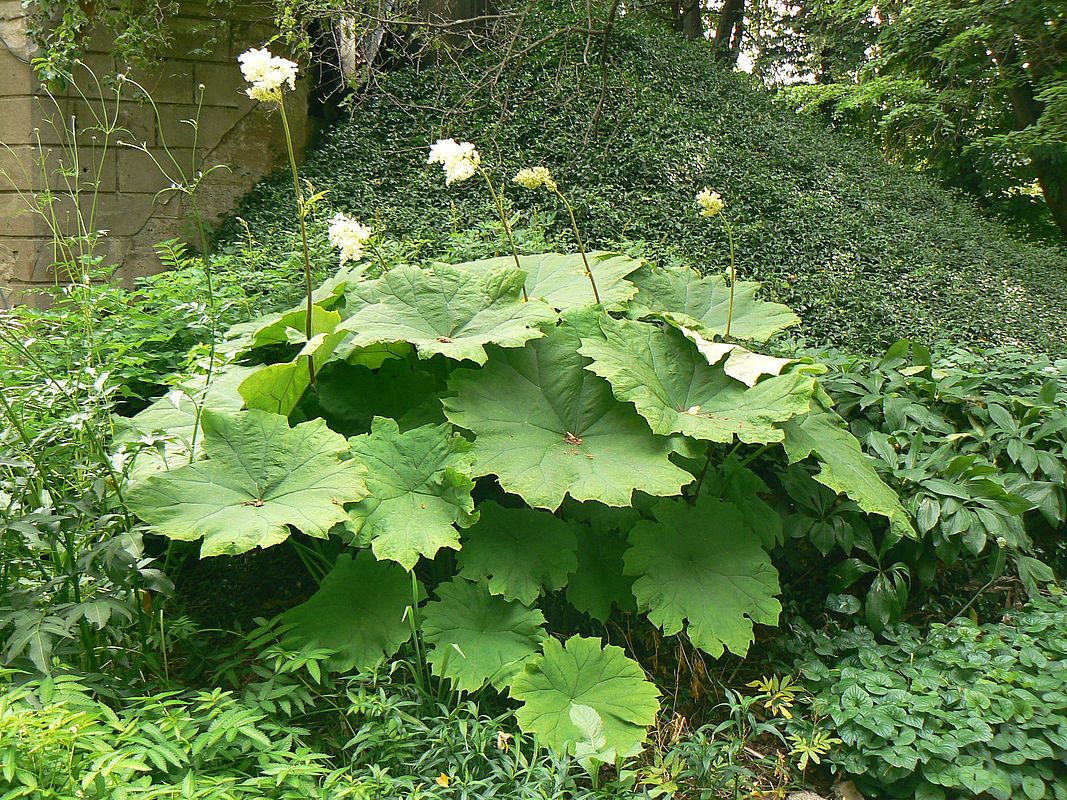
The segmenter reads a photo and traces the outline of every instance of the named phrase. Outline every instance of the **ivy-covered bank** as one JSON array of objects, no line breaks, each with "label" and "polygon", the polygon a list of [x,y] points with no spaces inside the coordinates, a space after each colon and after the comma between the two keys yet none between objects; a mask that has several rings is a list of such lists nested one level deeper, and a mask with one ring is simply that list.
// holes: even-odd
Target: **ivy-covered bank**
[{"label": "ivy-covered bank", "polygon": [[[351,117],[329,129],[303,169],[317,190],[328,191],[330,203],[364,220],[378,220],[391,237],[412,242],[425,257],[436,258],[448,250],[480,252],[487,240],[503,255],[508,249],[484,194],[462,188],[445,199],[424,167],[426,145],[442,136],[470,139],[507,170],[543,163],[566,185],[590,242],[608,249],[639,240],[661,261],[681,260],[708,274],[721,272],[730,259],[725,230],[697,225],[687,213],[695,186],[714,185],[729,201],[741,276],[762,282],[770,296],[791,306],[804,321],[798,332],[814,343],[874,354],[903,337],[931,346],[946,341],[977,347],[1011,344],[1063,354],[1067,258],[1062,248],[1029,244],[1012,237],[1003,225],[984,219],[973,206],[904,169],[886,165],[871,144],[823,128],[783,107],[745,75],[722,70],[704,46],[644,28],[648,20],[621,18],[611,39],[607,93],[601,108],[601,74],[596,62],[582,64],[582,37],[557,38],[498,69],[498,52],[473,53],[459,65],[388,72],[367,96],[356,98]],[[255,189],[239,212],[263,244],[287,253],[294,230],[290,181],[283,174]],[[526,233],[518,243],[530,253],[546,250],[545,236],[573,248],[567,215],[525,194],[509,193]],[[527,21],[529,41],[534,42],[553,20]],[[246,239],[245,228],[234,224],[224,236],[235,243]]]}]

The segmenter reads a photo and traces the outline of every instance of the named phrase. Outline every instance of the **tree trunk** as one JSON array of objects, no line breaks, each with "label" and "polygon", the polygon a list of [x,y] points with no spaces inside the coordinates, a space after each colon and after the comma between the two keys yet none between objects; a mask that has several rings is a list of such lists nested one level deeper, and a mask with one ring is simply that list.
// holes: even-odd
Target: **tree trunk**
[{"label": "tree trunk", "polygon": [[739,56],[743,34],[745,0],[726,0],[720,13],[713,42],[713,52],[716,58],[723,63],[736,64]]},{"label": "tree trunk", "polygon": [[703,38],[704,34],[702,0],[675,0],[672,4],[672,17],[675,31],[681,33],[684,38],[695,40]]},{"label": "tree trunk", "polygon": [[[1048,157],[1040,152],[1030,152],[1030,157],[1034,172],[1054,222],[1066,238],[1067,236],[1067,172],[1059,159]],[[1044,110],[1043,105],[1034,97],[1033,86],[1028,78],[1020,77],[1018,81],[1009,84],[1008,94],[1013,110],[1016,128],[1021,130],[1037,123]],[[1007,66],[1012,64],[1013,58],[1010,53],[1003,63]]]}]

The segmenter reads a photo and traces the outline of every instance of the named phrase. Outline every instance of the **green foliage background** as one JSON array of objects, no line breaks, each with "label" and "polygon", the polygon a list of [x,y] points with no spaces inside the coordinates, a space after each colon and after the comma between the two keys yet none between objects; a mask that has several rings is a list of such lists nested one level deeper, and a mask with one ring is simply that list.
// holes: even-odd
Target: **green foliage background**
[{"label": "green foliage background", "polygon": [[[790,305],[804,319],[803,334],[822,343],[875,353],[902,336],[931,345],[945,339],[967,345],[1018,344],[1062,354],[1062,331],[1067,320],[1067,254],[1061,249],[1024,243],[926,179],[884,163],[872,146],[782,109],[746,75],[728,73],[714,63],[706,48],[624,17],[612,38],[606,97],[595,132],[589,131],[601,94],[601,71],[596,63],[582,64],[584,37],[560,37],[524,57],[513,59],[494,82],[470,76],[493,75],[499,52],[467,58],[460,65],[382,73],[373,92],[353,104],[351,119],[328,129],[304,166],[304,176],[329,193],[330,204],[382,225],[387,235],[420,241],[430,256],[476,242],[504,252],[500,231],[481,222],[490,216],[483,192],[460,186],[444,200],[435,175],[424,167],[426,144],[443,135],[475,141],[487,159],[508,169],[541,163],[550,166],[579,209],[581,228],[595,245],[643,240],[652,254],[685,260],[705,271],[720,271],[729,263],[726,236],[720,226],[696,225],[690,209],[694,192],[707,183],[724,194],[735,230],[742,277],[763,281],[771,296]],[[294,221],[291,191],[282,175],[257,187],[239,213],[254,226],[259,240],[287,255]],[[513,193],[514,202],[552,237],[567,239],[565,219],[526,193]],[[224,229],[222,239],[240,241],[245,230],[235,225]],[[541,31],[531,22],[528,37]]]}]

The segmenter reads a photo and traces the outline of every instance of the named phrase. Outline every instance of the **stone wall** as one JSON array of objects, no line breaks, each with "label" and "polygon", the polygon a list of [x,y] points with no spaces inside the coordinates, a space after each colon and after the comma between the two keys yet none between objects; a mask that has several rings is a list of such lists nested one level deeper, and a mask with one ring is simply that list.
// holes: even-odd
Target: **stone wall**
[{"label": "stone wall", "polygon": [[[77,172],[81,181],[83,219],[94,206],[93,229],[108,231],[96,251],[124,282],[162,269],[152,245],[175,236],[192,240],[188,209],[177,194],[155,195],[178,179],[170,158],[175,159],[188,174],[220,163],[228,166],[210,174],[197,197],[201,212],[210,224],[227,212],[256,181],[285,162],[284,138],[276,112],[271,113],[247,99],[236,56],[251,46],[261,46],[272,34],[270,6],[244,3],[218,19],[211,10],[192,2],[183,3],[180,16],[171,23],[175,41],[164,59],[149,70],[131,71],[111,57],[108,36],[97,31],[85,45],[84,63],[101,78],[126,72],[149,92],[156,105],[146,103],[129,83],[124,84],[116,122],[129,133],[115,133],[111,139],[145,144],[148,153],[115,144],[101,148],[102,134],[92,131],[94,114],[116,118],[114,90],[105,84],[100,92],[86,70],[81,72],[76,88],[51,97],[34,77],[30,64],[34,47],[25,35],[25,16],[19,0],[0,0],[0,303],[32,302],[32,288],[68,280],[70,269],[56,265],[50,226],[38,215],[23,211],[34,193],[47,186],[61,194]],[[306,110],[306,86],[300,84],[287,103],[298,147],[306,143],[308,132]],[[59,201],[59,224],[70,234],[78,227],[70,202]],[[43,148],[52,171],[62,164],[65,174],[43,177],[35,164]],[[203,93],[194,169],[194,128],[182,121],[195,117],[201,84]],[[72,124],[79,130],[76,147],[54,128],[69,130]],[[94,173],[100,177],[95,206],[90,203]],[[166,166],[169,176],[162,174],[153,159]]]}]

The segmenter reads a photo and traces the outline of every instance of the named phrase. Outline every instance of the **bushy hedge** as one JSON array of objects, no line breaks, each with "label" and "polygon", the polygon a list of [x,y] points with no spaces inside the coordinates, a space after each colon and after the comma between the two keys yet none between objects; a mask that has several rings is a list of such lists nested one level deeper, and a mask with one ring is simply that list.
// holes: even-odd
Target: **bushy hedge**
[{"label": "bushy hedge", "polygon": [[[875,353],[902,336],[930,344],[946,339],[966,346],[1013,343],[1060,353],[1067,314],[1067,253],[1016,241],[1004,228],[918,176],[884,164],[873,148],[782,109],[747,77],[716,67],[703,43],[687,43],[628,17],[616,28],[608,92],[596,134],[586,137],[600,96],[600,72],[596,63],[582,65],[582,40],[561,38],[508,65],[491,91],[471,92],[471,81],[483,77],[501,54],[490,52],[454,66],[388,73],[379,89],[355,106],[351,119],[328,130],[307,163],[304,175],[330,194],[328,202],[369,220],[380,219],[391,235],[424,242],[431,254],[487,217],[484,195],[477,187],[455,187],[450,202],[442,202],[436,175],[424,167],[426,144],[441,135],[475,140],[486,159],[504,170],[541,163],[551,166],[580,209],[582,227],[596,245],[643,239],[652,250],[686,260],[707,271],[721,270],[729,260],[724,228],[698,224],[691,206],[694,192],[707,183],[725,195],[737,241],[742,276],[763,281],[769,293],[797,310],[804,319],[803,334],[818,342]],[[282,244],[294,225],[290,189],[283,175],[256,188],[240,212],[264,238]],[[523,217],[566,239],[564,218],[520,191],[512,196]]]}]

